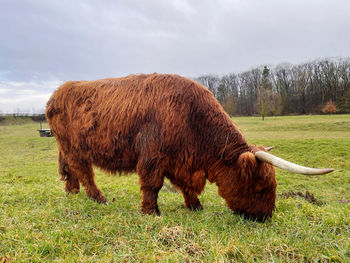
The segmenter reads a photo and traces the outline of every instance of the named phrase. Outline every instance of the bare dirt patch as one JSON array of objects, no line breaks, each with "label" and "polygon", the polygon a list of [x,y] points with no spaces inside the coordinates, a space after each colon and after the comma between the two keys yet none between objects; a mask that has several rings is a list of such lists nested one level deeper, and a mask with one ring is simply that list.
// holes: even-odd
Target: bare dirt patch
[{"label": "bare dirt patch", "polygon": [[158,241],[159,241],[164,245],[170,248],[179,249],[183,249],[190,256],[194,256],[203,255],[204,251],[199,244],[198,244],[190,239],[194,236],[191,232],[186,231],[180,226],[176,226],[174,227],[169,227],[171,228],[166,227],[162,228],[158,234]]},{"label": "bare dirt patch", "polygon": [[313,194],[308,191],[305,192],[305,194],[301,193],[303,192],[298,192],[291,191],[287,192],[283,192],[280,196],[284,198],[291,198],[300,197],[304,199],[308,202],[319,206],[323,204],[323,202],[317,199],[316,198]]},{"label": "bare dirt patch", "polygon": [[180,226],[177,226],[168,228],[166,227],[162,228],[158,234],[158,240],[162,243],[167,246],[175,246],[179,247],[181,244],[181,242],[184,238],[184,229]]}]

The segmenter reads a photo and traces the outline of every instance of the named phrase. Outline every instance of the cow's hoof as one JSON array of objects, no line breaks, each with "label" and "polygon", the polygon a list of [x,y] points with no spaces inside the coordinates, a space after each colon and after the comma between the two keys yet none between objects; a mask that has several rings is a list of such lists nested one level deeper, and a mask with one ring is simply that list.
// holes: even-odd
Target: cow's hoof
[{"label": "cow's hoof", "polygon": [[80,189],[76,188],[71,188],[73,189],[68,189],[66,190],[67,194],[78,194],[80,191]]},{"label": "cow's hoof", "polygon": [[152,215],[152,214],[160,216],[161,214],[158,208],[158,207],[154,208],[142,208],[142,213],[145,214]]},{"label": "cow's hoof", "polygon": [[94,194],[88,194],[89,198],[90,198],[95,201],[102,204],[106,204],[107,202],[107,200],[101,192],[98,192]]},{"label": "cow's hoof", "polygon": [[190,209],[192,211],[198,211],[203,210],[203,206],[201,204],[200,206],[190,207],[187,208]]},{"label": "cow's hoof", "polygon": [[104,204],[108,204],[107,201],[107,200],[103,195],[101,196],[100,196],[96,199],[95,200],[99,203]]},{"label": "cow's hoof", "polygon": [[187,208],[193,211],[196,211],[203,210],[203,207],[199,201],[197,203],[190,205],[186,206],[189,207]]},{"label": "cow's hoof", "polygon": [[66,192],[69,194],[79,194],[80,190],[78,188],[74,188],[72,189]]},{"label": "cow's hoof", "polygon": [[189,208],[194,211],[198,211],[203,210],[203,206],[200,204],[199,205],[192,208]]}]

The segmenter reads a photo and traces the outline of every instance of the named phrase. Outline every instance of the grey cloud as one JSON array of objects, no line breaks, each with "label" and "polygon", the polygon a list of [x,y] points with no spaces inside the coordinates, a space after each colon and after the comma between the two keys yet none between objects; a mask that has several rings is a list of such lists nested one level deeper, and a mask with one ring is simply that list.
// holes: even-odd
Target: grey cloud
[{"label": "grey cloud", "polygon": [[[168,72],[181,74],[187,76],[196,76],[207,73],[215,73],[219,74],[242,71],[261,64],[277,64],[283,62],[297,63],[323,57],[349,56],[350,28],[350,3],[346,0],[331,1],[319,0],[303,1],[253,0],[243,1],[239,0],[199,1],[180,0],[168,1],[157,0],[143,1],[100,1],[84,0],[70,1],[66,0],[54,1],[25,0],[23,1],[1,0],[0,21],[0,80],[4,86],[9,82],[40,83],[60,83],[66,80],[77,79],[93,79],[144,72]],[[35,86],[27,85],[41,93],[51,93],[51,88],[46,89],[39,84]],[[25,89],[24,85],[18,87],[8,84],[11,90]],[[0,105],[0,110],[8,108],[3,101]]]}]

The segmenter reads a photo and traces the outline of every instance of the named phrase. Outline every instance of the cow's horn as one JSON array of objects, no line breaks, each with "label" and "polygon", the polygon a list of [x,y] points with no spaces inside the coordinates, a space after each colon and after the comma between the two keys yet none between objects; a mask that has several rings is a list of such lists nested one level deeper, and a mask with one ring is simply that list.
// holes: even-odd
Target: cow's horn
[{"label": "cow's horn", "polygon": [[269,151],[275,148],[275,146],[268,146],[270,147],[265,147],[265,150],[268,151]]},{"label": "cow's horn", "polygon": [[268,163],[285,170],[295,173],[309,175],[313,175],[326,174],[333,171],[335,170],[332,168],[322,169],[318,169],[301,166],[290,162],[275,156],[269,153],[262,151],[258,151],[255,153],[255,157],[259,160]]}]

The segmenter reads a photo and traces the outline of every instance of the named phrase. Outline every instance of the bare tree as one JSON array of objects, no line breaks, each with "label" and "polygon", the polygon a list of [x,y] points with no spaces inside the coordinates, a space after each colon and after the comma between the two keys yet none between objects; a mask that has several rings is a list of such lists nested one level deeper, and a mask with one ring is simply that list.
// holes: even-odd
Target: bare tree
[{"label": "bare tree", "polygon": [[195,79],[197,82],[205,86],[213,93],[216,98],[218,94],[218,87],[220,82],[220,78],[218,76],[212,75],[203,75],[205,76],[201,76]]},{"label": "bare tree", "polygon": [[[221,77],[213,75],[206,75],[195,79],[208,88],[216,97],[219,101],[230,114],[247,115],[263,114],[264,116],[272,114],[301,114],[320,113],[325,104],[331,99],[334,104],[341,113],[350,113],[350,58],[343,59],[329,59],[319,60],[297,65],[285,64],[281,64],[272,69],[268,67],[259,67],[237,74],[232,73]],[[269,110],[260,100],[264,98],[270,99]]]}]

